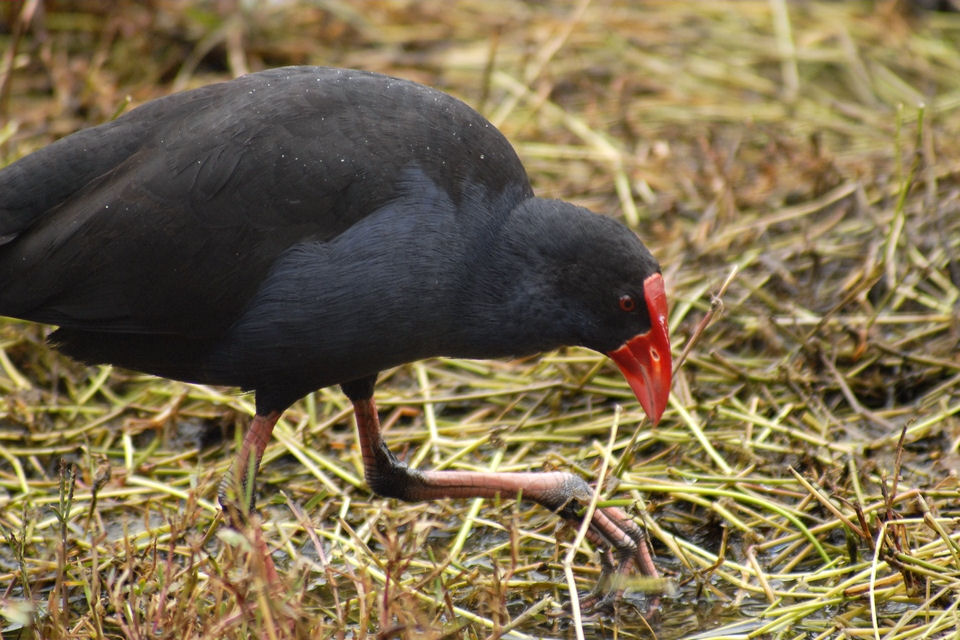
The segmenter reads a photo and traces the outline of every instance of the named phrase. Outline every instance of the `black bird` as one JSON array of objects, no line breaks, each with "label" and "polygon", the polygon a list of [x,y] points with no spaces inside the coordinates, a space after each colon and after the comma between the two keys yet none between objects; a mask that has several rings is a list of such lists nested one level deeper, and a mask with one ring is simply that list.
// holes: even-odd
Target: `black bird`
[{"label": "black bird", "polygon": [[[50,343],[83,363],[108,363],[177,380],[239,387],[256,392],[256,415],[220,493],[223,504],[232,490],[249,492],[274,424],[290,404],[315,389],[338,383],[354,405],[367,483],[376,494],[412,501],[448,497],[523,496],[576,523],[592,492],[581,478],[565,472],[487,473],[411,470],[386,448],[372,394],[378,371],[430,356],[494,358],[529,354],[577,344],[608,354],[619,366],[651,421],[656,424],[665,408],[672,374],[666,300],[659,265],[635,234],[618,222],[565,202],[536,198],[515,151],[498,130],[470,107],[445,93],[408,81],[362,71],[294,66],[270,70],[154,100],[109,123],[73,134],[0,170],[0,314],[58,326]],[[644,574],[657,575],[641,530],[621,509],[604,507],[595,513],[588,536],[604,548],[602,583],[634,562]]]}]

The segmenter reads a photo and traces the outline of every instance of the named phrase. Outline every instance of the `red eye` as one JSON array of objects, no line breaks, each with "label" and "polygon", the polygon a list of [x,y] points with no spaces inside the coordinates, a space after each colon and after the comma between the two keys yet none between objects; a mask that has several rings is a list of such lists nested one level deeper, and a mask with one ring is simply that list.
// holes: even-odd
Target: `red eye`
[{"label": "red eye", "polygon": [[619,299],[619,306],[622,311],[627,312],[633,312],[636,308],[636,302],[634,298],[627,294],[623,294]]}]

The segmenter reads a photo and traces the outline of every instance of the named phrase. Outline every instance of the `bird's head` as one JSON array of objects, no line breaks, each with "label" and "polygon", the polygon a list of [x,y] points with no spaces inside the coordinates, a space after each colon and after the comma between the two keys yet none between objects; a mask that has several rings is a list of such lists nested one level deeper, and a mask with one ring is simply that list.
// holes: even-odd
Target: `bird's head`
[{"label": "bird's head", "polygon": [[523,223],[536,232],[524,238],[527,259],[537,267],[529,270],[534,276],[527,281],[523,300],[536,300],[537,309],[526,309],[526,315],[537,314],[536,327],[557,327],[556,343],[581,345],[608,355],[617,365],[652,422],[658,422],[667,404],[671,383],[672,363],[668,330],[668,311],[663,279],[659,265],[634,232],[615,220],[560,201],[533,199],[524,207],[535,221]]}]

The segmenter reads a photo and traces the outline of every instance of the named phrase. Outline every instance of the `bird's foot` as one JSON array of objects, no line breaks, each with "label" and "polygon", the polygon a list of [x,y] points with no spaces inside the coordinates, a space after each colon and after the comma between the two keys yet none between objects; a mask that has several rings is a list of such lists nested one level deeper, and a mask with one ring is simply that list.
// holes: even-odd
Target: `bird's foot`
[{"label": "bird's foot", "polygon": [[225,522],[230,528],[241,531],[248,527],[250,522],[250,517],[254,512],[254,504],[243,497],[238,499],[237,494],[242,492],[231,490],[231,474],[227,474],[221,482],[219,488],[217,498],[223,514]]},{"label": "bird's foot", "polygon": [[[622,601],[625,590],[629,586],[650,594],[643,617],[650,623],[657,618],[660,601],[660,594],[664,586],[659,576],[648,573],[651,566],[656,571],[650,558],[650,567],[643,569],[644,564],[639,561],[636,553],[629,555],[624,554],[618,561],[617,554],[608,546],[600,554],[602,568],[600,576],[593,590],[578,600],[580,611],[587,617],[594,618],[615,616]],[[649,559],[649,547],[646,538],[637,542],[638,548],[647,552],[638,552]],[[634,563],[645,576],[639,579],[630,575],[631,567]]]},{"label": "bird's foot", "polygon": [[[586,537],[601,550],[601,574],[593,591],[579,601],[581,610],[598,615],[613,613],[620,602],[627,587],[639,586],[642,590],[657,594],[650,602],[647,618],[654,615],[659,604],[659,593],[663,588],[658,571],[653,561],[649,543],[645,531],[621,509],[616,507],[603,507],[594,509]],[[583,505],[589,503],[593,490],[583,479],[570,474],[563,489],[567,500],[556,512],[576,528],[581,525],[585,509]],[[633,566],[644,576],[641,580],[630,576]]]},{"label": "bird's foot", "polygon": [[249,485],[238,479],[231,470],[222,480],[218,489],[218,500],[227,526],[243,535],[249,541],[254,561],[262,563],[262,572],[269,590],[274,594],[280,594],[283,587],[265,539],[259,518],[255,514],[252,492],[252,480]]}]

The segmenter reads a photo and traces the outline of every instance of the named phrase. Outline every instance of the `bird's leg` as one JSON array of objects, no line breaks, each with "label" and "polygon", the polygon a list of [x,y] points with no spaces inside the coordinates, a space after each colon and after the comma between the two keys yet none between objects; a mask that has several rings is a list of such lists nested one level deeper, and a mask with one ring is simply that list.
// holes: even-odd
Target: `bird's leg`
[{"label": "bird's leg", "polygon": [[[591,500],[593,490],[581,477],[565,472],[518,472],[422,471],[408,468],[388,450],[381,436],[379,418],[372,397],[353,399],[366,480],[373,491],[379,495],[410,501],[428,500],[441,498],[510,497],[520,495],[525,499],[541,504],[576,526],[580,525],[584,511]],[[644,532],[625,512],[615,507],[596,508],[586,536],[606,554],[598,587],[608,592],[601,597],[595,593],[592,599],[604,606],[617,599],[623,591],[623,583],[618,579],[628,571],[631,562],[645,575],[655,578],[659,575],[653,562]]]},{"label": "bird's leg", "polygon": [[[221,480],[218,490],[218,499],[227,519],[228,525],[239,530],[243,530],[253,509],[255,481],[259,466],[281,412],[274,411],[264,415],[256,414],[245,435],[240,448],[229,471]],[[252,542],[256,555],[263,558],[265,578],[272,591],[280,592],[282,585],[259,526],[250,527],[253,538]]]},{"label": "bird's leg", "polygon": [[281,412],[274,411],[264,415],[256,414],[245,435],[241,447],[235,458],[230,470],[220,481],[218,493],[218,500],[227,515],[231,525],[236,526],[246,522],[247,518],[253,507],[255,481],[259,466]]}]

